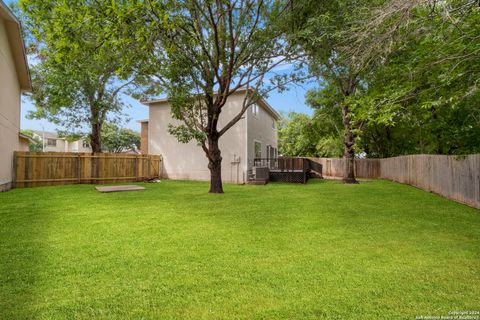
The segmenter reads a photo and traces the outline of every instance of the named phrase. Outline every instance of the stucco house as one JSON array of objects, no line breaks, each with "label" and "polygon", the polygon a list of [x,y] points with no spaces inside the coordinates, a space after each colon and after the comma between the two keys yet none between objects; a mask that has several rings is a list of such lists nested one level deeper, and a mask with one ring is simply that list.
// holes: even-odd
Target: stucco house
[{"label": "stucco house", "polygon": [[30,91],[31,87],[30,79],[26,57],[24,44],[21,33],[21,27],[19,22],[4,2],[0,0],[0,191],[8,190],[12,186],[13,164],[13,152],[24,150],[25,146],[25,137],[20,135],[21,92]]},{"label": "stucco house", "polygon": [[[277,122],[281,116],[262,98],[257,104],[250,106],[241,119],[220,138],[220,149],[222,153],[222,178],[223,182],[245,183],[253,166],[253,159],[258,158],[277,158]],[[202,148],[194,141],[185,144],[180,142],[172,135],[168,131],[169,124],[179,124],[178,120],[172,118],[170,105],[167,98],[142,102],[149,107],[149,119],[140,121],[141,125],[141,153],[161,154],[163,158],[162,177],[173,179],[210,180],[210,172],[208,168],[208,161]],[[241,89],[229,97],[219,118],[219,128],[221,128],[240,111],[247,91]]]},{"label": "stucco house", "polygon": [[91,149],[86,139],[79,139],[74,141],[70,141],[63,137],[59,137],[57,133],[52,132],[42,131],[33,130],[33,137],[39,139],[43,142],[43,151],[48,152],[91,152]]}]

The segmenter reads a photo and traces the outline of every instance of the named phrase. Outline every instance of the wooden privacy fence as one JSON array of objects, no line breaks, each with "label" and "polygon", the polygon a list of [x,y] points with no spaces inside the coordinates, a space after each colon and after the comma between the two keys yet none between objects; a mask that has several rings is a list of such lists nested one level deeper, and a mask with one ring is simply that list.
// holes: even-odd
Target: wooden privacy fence
[{"label": "wooden privacy fence", "polygon": [[[360,178],[381,178],[390,180],[415,186],[424,190],[434,192],[453,200],[478,208],[480,208],[480,154],[462,157],[441,155],[411,155],[380,159],[355,159],[355,166],[356,176]],[[312,161],[319,163],[323,165],[323,175],[327,177],[334,177],[341,178],[343,175],[343,159],[339,158],[308,158]]]},{"label": "wooden privacy fence", "polygon": [[14,152],[14,186],[19,188],[27,187],[87,183],[98,184],[133,181],[141,181],[160,177],[161,160],[161,155],[143,155],[112,153],[72,153],[50,152]]},{"label": "wooden privacy fence", "polygon": [[[343,177],[344,167],[344,158],[317,158],[309,157],[308,159],[313,163],[322,164],[322,172],[323,176],[336,178],[339,177]],[[382,159],[355,159],[355,168],[356,176],[360,178],[368,178],[373,179],[380,178],[380,163]]]}]

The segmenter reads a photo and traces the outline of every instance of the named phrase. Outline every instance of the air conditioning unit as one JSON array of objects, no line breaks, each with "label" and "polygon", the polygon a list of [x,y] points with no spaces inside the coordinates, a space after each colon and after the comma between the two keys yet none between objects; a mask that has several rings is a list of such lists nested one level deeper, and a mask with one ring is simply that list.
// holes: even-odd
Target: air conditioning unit
[{"label": "air conditioning unit", "polygon": [[269,168],[265,166],[261,166],[263,167],[253,167],[252,169],[254,177],[255,175],[255,180],[260,181],[268,181],[269,179]]}]

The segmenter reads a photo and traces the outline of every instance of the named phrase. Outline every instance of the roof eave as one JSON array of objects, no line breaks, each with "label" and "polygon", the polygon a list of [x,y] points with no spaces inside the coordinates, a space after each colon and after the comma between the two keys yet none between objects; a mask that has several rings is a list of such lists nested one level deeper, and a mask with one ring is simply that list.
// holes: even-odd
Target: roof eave
[{"label": "roof eave", "polygon": [[4,2],[0,0],[0,17],[4,20],[8,39],[10,43],[16,71],[19,81],[20,88],[22,92],[28,92],[32,90],[30,72],[29,74],[28,62],[26,58],[26,53],[24,40],[22,36],[21,25],[19,20],[15,16],[10,9]]},{"label": "roof eave", "polygon": [[[260,100],[264,107],[277,121],[281,119],[281,117],[279,113],[264,99],[260,97]],[[161,98],[163,99],[142,100],[139,102],[147,106],[151,106],[153,104],[168,103],[168,98]],[[253,89],[242,88],[235,90],[235,93],[239,93],[249,91],[253,91]]]}]

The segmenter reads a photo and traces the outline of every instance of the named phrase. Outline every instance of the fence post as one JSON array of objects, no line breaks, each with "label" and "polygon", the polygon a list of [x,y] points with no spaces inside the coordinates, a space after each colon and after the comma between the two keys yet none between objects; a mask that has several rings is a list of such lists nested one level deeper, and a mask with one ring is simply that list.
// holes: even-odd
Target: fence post
[{"label": "fence post", "polygon": [[138,155],[135,155],[134,162],[134,174],[135,178],[134,181],[138,181],[139,180],[138,177],[139,176],[138,171]]},{"label": "fence post", "polygon": [[80,153],[78,153],[77,158],[77,162],[76,160],[77,166],[77,181],[79,185],[81,182],[81,162]]},{"label": "fence post", "polygon": [[17,153],[15,150],[13,157],[13,169],[12,184],[12,188],[15,188],[16,186],[17,168]]},{"label": "fence post", "polygon": [[94,184],[98,181],[94,178],[99,178],[95,176],[98,174],[96,174],[97,170],[96,171],[97,166],[96,159],[97,159],[95,156],[96,154],[92,152],[91,155],[90,160],[91,158],[91,162],[90,179],[90,183],[93,184]]},{"label": "fence post", "polygon": [[[30,159],[29,157],[25,157],[24,164],[25,162],[24,175],[24,179],[25,181],[29,180],[29,165]],[[30,183],[26,182],[22,185],[25,187],[28,187]]]}]

